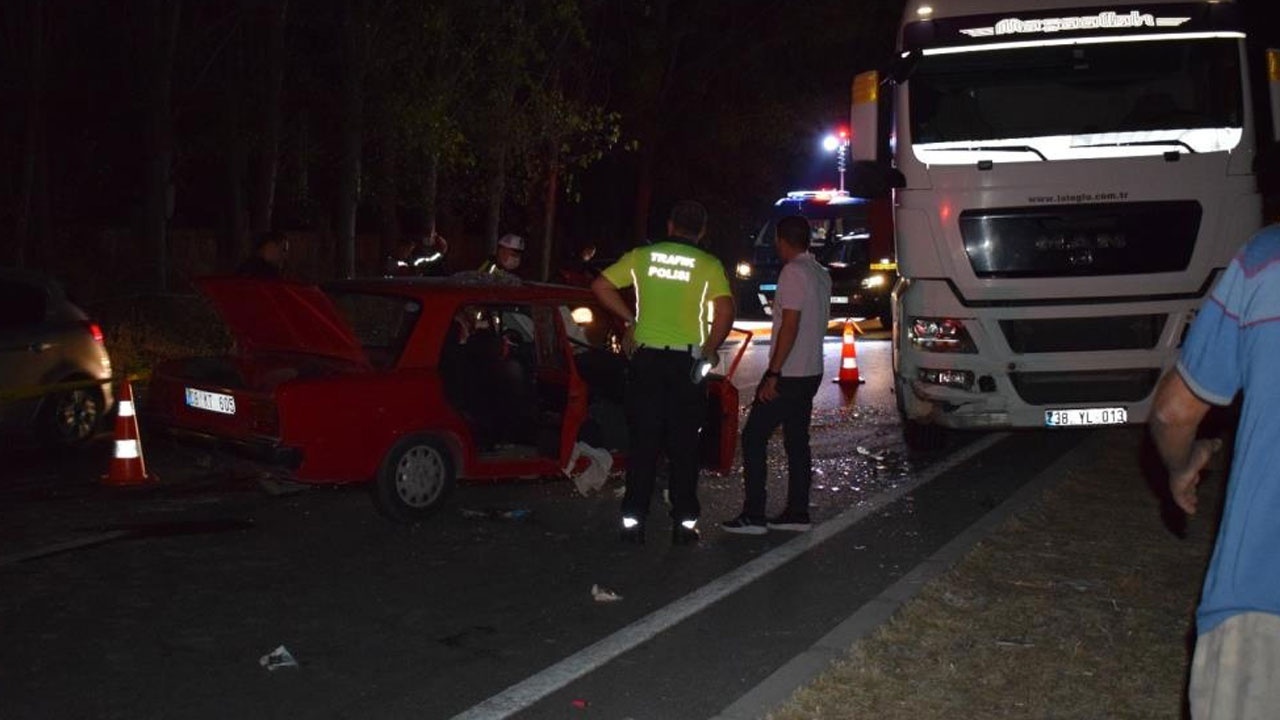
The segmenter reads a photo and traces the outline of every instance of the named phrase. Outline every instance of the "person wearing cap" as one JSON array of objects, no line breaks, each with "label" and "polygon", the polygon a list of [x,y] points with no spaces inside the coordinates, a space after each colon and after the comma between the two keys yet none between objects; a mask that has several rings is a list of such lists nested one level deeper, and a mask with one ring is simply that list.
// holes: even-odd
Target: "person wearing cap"
[{"label": "person wearing cap", "polygon": [[494,255],[485,260],[479,269],[481,273],[490,274],[505,274],[515,275],[520,265],[525,245],[525,241],[521,236],[513,234],[506,234],[499,239]]},{"label": "person wearing cap", "polygon": [[[625,542],[644,543],[645,524],[654,487],[659,452],[668,459],[673,544],[697,543],[700,507],[697,495],[699,434],[706,409],[706,374],[718,361],[718,349],[730,331],[735,313],[729,282],[719,259],[699,247],[706,230],[707,210],[699,202],[681,201],[674,206],[667,221],[667,237],[662,241],[631,250],[607,268],[592,282],[592,290],[603,305],[624,321],[636,349],[632,352],[626,395],[630,443],[625,492],[621,509],[621,539]],[[620,293],[619,288],[634,287],[637,305],[634,314]]]}]

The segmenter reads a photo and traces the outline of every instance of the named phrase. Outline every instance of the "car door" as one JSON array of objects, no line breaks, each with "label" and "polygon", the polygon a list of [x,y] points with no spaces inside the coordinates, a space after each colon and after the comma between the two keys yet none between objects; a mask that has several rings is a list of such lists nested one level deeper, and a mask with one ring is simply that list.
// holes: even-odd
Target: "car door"
[{"label": "car door", "polygon": [[739,338],[740,342],[735,349],[726,352],[727,348],[722,348],[722,357],[727,355],[727,367],[723,367],[723,375],[717,369],[709,376],[707,388],[708,401],[700,442],[700,456],[702,466],[710,471],[725,472],[732,468],[735,458],[739,427],[739,393],[732,380],[753,336],[752,331],[736,327],[731,330],[730,339]]}]

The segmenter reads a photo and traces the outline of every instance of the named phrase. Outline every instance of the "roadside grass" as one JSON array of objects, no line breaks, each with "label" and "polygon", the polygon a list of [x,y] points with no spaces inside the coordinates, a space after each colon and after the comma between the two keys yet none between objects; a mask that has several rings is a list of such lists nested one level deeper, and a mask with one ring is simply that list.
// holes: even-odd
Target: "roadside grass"
[{"label": "roadside grass", "polygon": [[168,359],[225,353],[231,345],[230,335],[207,299],[198,295],[142,296],[112,298],[86,308],[102,324],[107,348],[117,375],[148,372],[160,362]]},{"label": "roadside grass", "polygon": [[1180,718],[1192,640],[1194,609],[1211,546],[1226,462],[1221,453],[1201,488],[1201,514],[1187,524],[1181,540],[1161,520],[1168,507],[1152,493],[1139,462],[1144,453],[1142,429],[1110,431],[1090,460],[1070,470],[1066,478],[1037,503],[1014,516],[945,574],[928,584],[887,623],[852,647],[848,656],[770,715],[773,720],[860,718],[928,720],[938,718]]}]

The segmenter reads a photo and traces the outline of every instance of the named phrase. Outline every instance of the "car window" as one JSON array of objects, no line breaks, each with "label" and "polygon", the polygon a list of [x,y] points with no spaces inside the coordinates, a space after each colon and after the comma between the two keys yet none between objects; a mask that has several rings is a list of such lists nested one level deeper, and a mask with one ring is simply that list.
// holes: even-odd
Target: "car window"
[{"label": "car window", "polygon": [[378,368],[387,368],[394,365],[422,311],[421,303],[416,300],[392,295],[330,291],[330,297],[350,327],[372,365]]},{"label": "car window", "polygon": [[43,288],[27,283],[3,280],[0,284],[0,327],[15,327],[40,323],[47,314],[48,295]]}]

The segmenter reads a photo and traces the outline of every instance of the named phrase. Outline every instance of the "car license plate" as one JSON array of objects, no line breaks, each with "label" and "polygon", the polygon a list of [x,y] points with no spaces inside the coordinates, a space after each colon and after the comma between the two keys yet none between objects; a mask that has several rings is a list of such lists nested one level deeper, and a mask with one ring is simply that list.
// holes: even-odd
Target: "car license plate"
[{"label": "car license plate", "polygon": [[1050,427],[1066,427],[1125,424],[1127,420],[1127,409],[1122,407],[1100,408],[1051,409],[1045,411],[1045,426]]},{"label": "car license plate", "polygon": [[185,388],[186,405],[199,409],[223,414],[234,415],[236,411],[235,398],[230,395],[205,391],[193,388]]},{"label": "car license plate", "polygon": [[830,300],[831,304],[847,304],[849,301],[849,297],[845,296],[835,295],[836,296],[831,296]]}]

